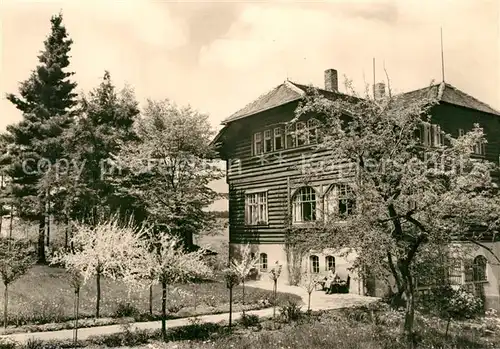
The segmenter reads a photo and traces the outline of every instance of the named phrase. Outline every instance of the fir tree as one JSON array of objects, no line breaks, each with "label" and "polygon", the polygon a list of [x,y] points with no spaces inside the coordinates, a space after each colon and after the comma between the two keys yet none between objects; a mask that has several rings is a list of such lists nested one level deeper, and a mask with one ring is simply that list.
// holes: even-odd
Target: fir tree
[{"label": "fir tree", "polygon": [[[40,182],[47,169],[48,163],[53,164],[64,155],[65,150],[61,138],[65,130],[72,125],[75,112],[73,108],[76,104],[75,83],[69,79],[74,73],[65,71],[69,64],[69,53],[72,43],[62,22],[63,18],[61,13],[51,18],[51,31],[44,43],[45,48],[38,57],[39,64],[27,80],[21,83],[19,89],[19,95],[8,94],[7,99],[13,103],[23,114],[23,119],[17,124],[7,126],[7,141],[12,144],[9,151],[11,158],[8,174],[12,179],[14,186],[13,195],[22,198],[29,208],[31,218],[39,222],[38,253],[38,263],[45,263],[45,241],[46,190],[39,187]],[[41,166],[44,161],[45,166]]]},{"label": "fir tree", "polygon": [[[61,196],[58,201],[60,205],[66,204],[65,210],[68,219],[84,220],[88,224],[95,225],[99,218],[119,210],[124,211],[131,208],[132,202],[122,202],[127,198],[117,193],[116,187],[112,184],[108,175],[109,168],[107,161],[112,155],[118,153],[123,145],[136,138],[133,125],[139,113],[138,106],[132,90],[126,87],[117,93],[112,81],[109,72],[106,71],[100,85],[81,99],[81,114],[76,124],[70,129],[66,138],[66,147],[72,149],[72,170],[60,186],[68,189]],[[129,215],[134,212],[120,212]]]}]

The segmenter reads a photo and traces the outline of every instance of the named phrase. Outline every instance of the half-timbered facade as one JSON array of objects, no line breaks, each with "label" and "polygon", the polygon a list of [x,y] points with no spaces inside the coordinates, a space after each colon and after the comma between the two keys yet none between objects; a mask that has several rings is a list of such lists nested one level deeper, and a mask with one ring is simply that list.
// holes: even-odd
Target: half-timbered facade
[{"label": "half-timbered facade", "polygon": [[[254,253],[260,257],[259,273],[265,274],[276,260],[286,266],[289,261],[285,245],[286,231],[290,225],[300,225],[319,218],[332,210],[348,215],[356,205],[349,196],[349,177],[352,173],[348,164],[330,169],[327,175],[317,176],[305,185],[301,167],[307,161],[320,161],[325,154],[311,149],[316,141],[318,122],[314,119],[302,119],[287,128],[287,123],[295,117],[295,110],[299,103],[310,90],[308,86],[292,82],[287,80],[224,120],[222,129],[214,141],[222,158],[227,163],[227,182],[229,186],[229,221],[231,254],[236,254],[243,244],[251,244]],[[421,139],[428,144],[442,143],[444,132],[457,136],[471,129],[475,123],[479,123],[487,134],[488,144],[478,144],[476,151],[477,155],[498,163],[500,151],[500,113],[483,103],[448,84],[442,83],[430,88],[440,102],[432,111],[434,124],[422,130]],[[315,273],[324,273],[333,265],[340,276],[346,278],[349,273],[348,268],[355,256],[342,256],[332,251],[313,251],[305,258],[304,267]],[[341,95],[338,91],[337,73],[333,68],[325,71],[325,87],[317,90],[327,98],[335,98]],[[364,293],[364,286],[360,279],[350,273],[350,292]],[[430,93],[428,88],[407,93],[409,98],[418,98],[419,93]],[[490,277],[496,280],[500,270],[490,270]],[[377,84],[376,93],[383,93],[383,84]],[[477,253],[489,259],[483,250]]]}]

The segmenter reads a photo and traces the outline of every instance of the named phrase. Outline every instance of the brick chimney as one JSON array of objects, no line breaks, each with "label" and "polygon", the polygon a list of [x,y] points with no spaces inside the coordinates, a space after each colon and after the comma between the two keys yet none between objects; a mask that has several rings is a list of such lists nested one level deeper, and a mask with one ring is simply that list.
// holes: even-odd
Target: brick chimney
[{"label": "brick chimney", "polygon": [[380,83],[376,83],[374,86],[374,96],[375,100],[379,100],[384,98],[385,96],[385,83],[381,82]]},{"label": "brick chimney", "polygon": [[338,92],[338,75],[337,70],[333,69],[326,69],[324,73],[325,86],[325,90],[332,92]]}]

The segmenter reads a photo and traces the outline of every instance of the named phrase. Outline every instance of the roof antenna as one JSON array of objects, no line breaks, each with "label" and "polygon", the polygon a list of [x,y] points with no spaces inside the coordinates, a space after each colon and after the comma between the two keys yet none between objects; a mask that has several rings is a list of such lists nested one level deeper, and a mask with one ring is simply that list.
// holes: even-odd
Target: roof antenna
[{"label": "roof antenna", "polygon": [[445,73],[444,58],[443,41],[443,31],[441,26],[440,30],[441,38],[441,57],[442,75],[442,82],[445,82]]}]

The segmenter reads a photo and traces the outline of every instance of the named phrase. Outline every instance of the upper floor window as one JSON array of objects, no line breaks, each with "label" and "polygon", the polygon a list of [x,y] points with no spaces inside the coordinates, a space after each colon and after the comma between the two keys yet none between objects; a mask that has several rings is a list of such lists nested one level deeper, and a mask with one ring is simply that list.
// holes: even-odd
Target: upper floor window
[{"label": "upper floor window", "polygon": [[485,155],[486,151],[486,144],[482,141],[478,141],[475,145],[474,143],[473,150],[474,154],[479,155]]},{"label": "upper floor window", "polygon": [[293,210],[292,214],[294,222],[303,222],[312,221],[316,220],[316,194],[314,189],[310,187],[301,187],[294,196],[293,201]]},{"label": "upper floor window", "polygon": [[310,258],[310,271],[315,274],[319,273],[319,257],[315,255],[311,255]]},{"label": "upper floor window", "polygon": [[293,124],[286,125],[285,127],[276,127],[265,130],[261,132],[254,133],[253,138],[252,151],[253,155],[259,155],[263,153],[281,150],[287,148],[287,149],[310,144],[318,142],[319,126],[319,122],[315,119],[310,119],[306,122],[300,121]]},{"label": "upper floor window", "polygon": [[268,219],[267,200],[267,192],[258,192],[254,193],[246,194],[245,203],[245,220],[246,224],[251,225],[260,225],[267,224]]},{"label": "upper floor window", "polygon": [[337,215],[345,217],[354,213],[355,207],[355,199],[354,194],[351,187],[346,184],[339,184],[332,186],[325,196],[325,214],[328,218],[329,215]]},{"label": "upper floor window", "polygon": [[444,144],[444,132],[442,131],[440,126],[432,123],[431,128],[432,140],[431,145],[435,147],[436,147],[440,146]]},{"label": "upper floor window", "polygon": [[260,154],[279,150],[284,148],[283,132],[281,127],[275,127],[274,129],[270,129],[259,132],[254,133],[253,138],[252,151],[253,155],[260,155]]},{"label": "upper floor window", "polygon": [[273,141],[272,137],[271,130],[265,130],[264,133],[264,152],[269,152],[273,151]]},{"label": "upper floor window", "polygon": [[[472,150],[474,154],[479,155],[485,155],[486,151],[486,146],[485,142],[481,141],[480,141],[473,145]],[[465,135],[465,133],[464,129],[459,129],[458,132],[459,137],[461,137]]]},{"label": "upper floor window", "polygon": [[423,122],[415,132],[415,136],[419,139],[420,143],[425,146],[429,146],[436,147],[443,145],[445,141],[445,135],[444,131],[442,131],[440,126],[436,124],[432,124],[427,122]]},{"label": "upper floor window", "polygon": [[254,155],[259,155],[262,153],[263,149],[262,134],[261,132],[258,132],[254,134],[254,136],[253,151]]},{"label": "upper floor window", "polygon": [[296,124],[292,124],[294,125],[287,125],[285,129],[286,135],[286,148],[291,148],[296,147]]},{"label": "upper floor window", "polygon": [[259,263],[261,272],[262,271],[267,271],[268,267],[268,257],[266,253],[261,253],[259,257]]},{"label": "upper floor window", "polygon": [[282,128],[278,127],[276,128],[274,128],[274,150],[278,151],[284,148],[283,133],[283,132]]},{"label": "upper floor window", "polygon": [[319,125],[319,121],[316,119],[309,119],[307,123],[308,135],[308,141],[310,144],[317,143],[318,141]]},{"label": "upper floor window", "polygon": [[297,122],[296,125],[297,145],[298,146],[302,146],[307,144],[308,142],[308,136],[306,126],[307,125],[303,122]]},{"label": "upper floor window", "polygon": [[306,122],[299,121],[286,127],[286,147],[290,148],[312,144],[318,142],[319,124],[318,120],[314,119],[310,119]]}]

